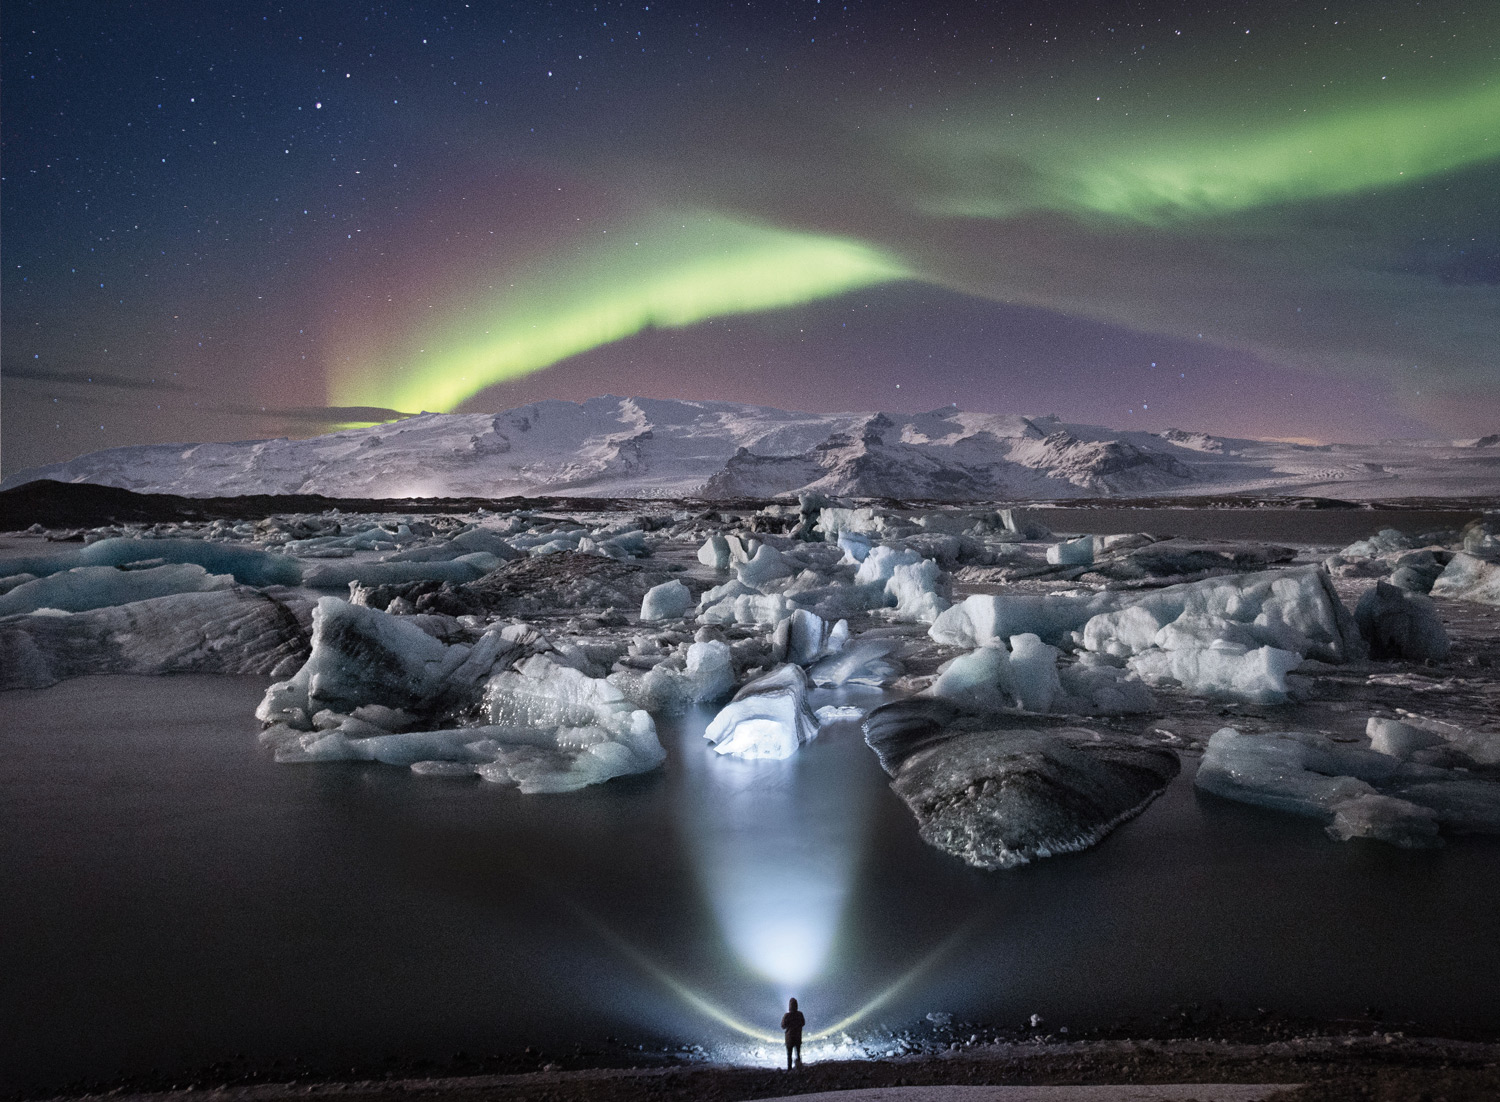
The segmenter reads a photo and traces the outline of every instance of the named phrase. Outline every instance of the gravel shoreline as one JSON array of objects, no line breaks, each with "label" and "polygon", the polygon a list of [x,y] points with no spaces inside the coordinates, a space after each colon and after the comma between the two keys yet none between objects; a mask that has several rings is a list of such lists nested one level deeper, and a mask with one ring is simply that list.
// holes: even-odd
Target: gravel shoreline
[{"label": "gravel shoreline", "polygon": [[346,1102],[414,1102],[419,1099],[435,1102],[686,1102],[697,1099],[730,1102],[798,1094],[901,1086],[988,1085],[1227,1083],[1289,1084],[1275,1102],[1439,1102],[1489,1102],[1500,1097],[1500,1043],[1376,1034],[1308,1036],[1256,1043],[1193,1039],[1003,1043],[889,1059],[815,1063],[794,1072],[698,1062],[659,1067],[546,1068],[522,1073],[327,1081],[300,1080],[235,1084],[204,1083],[181,1090],[143,1091],[121,1085],[103,1093],[64,1096],[76,1100],[109,1099],[115,1102],[279,1102],[328,1096]]}]

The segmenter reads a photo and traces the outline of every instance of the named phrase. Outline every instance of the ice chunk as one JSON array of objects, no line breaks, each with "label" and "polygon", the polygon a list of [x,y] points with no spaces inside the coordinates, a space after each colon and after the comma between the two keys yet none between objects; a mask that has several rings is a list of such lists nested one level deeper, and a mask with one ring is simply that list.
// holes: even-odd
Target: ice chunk
[{"label": "ice chunk", "polygon": [[773,654],[777,661],[787,661],[805,667],[825,656],[837,653],[849,640],[849,626],[846,619],[832,624],[813,613],[799,608],[777,624],[773,637]]},{"label": "ice chunk", "polygon": [[1397,763],[1376,752],[1344,748],[1323,737],[1295,732],[1248,735],[1227,726],[1210,737],[1194,783],[1200,789],[1229,799],[1330,822],[1339,805],[1355,798],[1377,794],[1370,781],[1354,775],[1357,771],[1374,780],[1390,780]]},{"label": "ice chunk", "polygon": [[915,550],[882,544],[872,548],[859,566],[854,579],[856,584],[884,583],[890,580],[899,565],[915,565],[923,560],[922,555]]},{"label": "ice chunk", "polygon": [[171,564],[146,569],[126,570],[108,566],[78,567],[27,582],[0,596],[0,616],[28,613],[44,607],[72,612],[78,612],[178,593],[225,589],[234,583],[231,575],[213,575],[197,564]]},{"label": "ice chunk", "polygon": [[840,531],[837,536],[837,545],[845,553],[845,564],[862,564],[868,556],[873,546],[871,538],[865,535],[848,531]]},{"label": "ice chunk", "polygon": [[1159,747],[1136,747],[1121,739],[1081,730],[1047,732],[986,728],[983,719],[966,719],[941,702],[912,700],[878,708],[865,722],[866,738],[893,779],[892,786],[916,816],[922,840],[981,869],[1008,869],[1050,856],[1089,848],[1122,822],[1141,812],[1170,782],[1180,768],[1175,754]]},{"label": "ice chunk", "polygon": [[1326,830],[1330,837],[1340,841],[1363,838],[1384,842],[1406,848],[1431,848],[1443,845],[1439,830],[1439,816],[1432,810],[1395,797],[1371,794],[1352,797],[1336,805],[1333,820]]},{"label": "ice chunk", "polygon": [[837,652],[819,659],[808,668],[809,680],[821,687],[834,687],[851,684],[877,686],[887,685],[902,673],[902,664],[891,655],[897,646],[893,641],[874,639],[861,639],[847,645]]},{"label": "ice chunk", "polygon": [[1445,658],[1451,649],[1448,636],[1431,600],[1417,593],[1408,593],[1393,585],[1378,581],[1376,586],[1363,594],[1355,608],[1354,618],[1362,637],[1368,645],[1371,657],[1378,660],[1403,659],[1418,661]]},{"label": "ice chunk", "polygon": [[1370,739],[1371,749],[1396,758],[1407,759],[1413,752],[1443,743],[1444,738],[1440,735],[1397,720],[1380,717],[1370,717],[1367,721],[1366,732]]},{"label": "ice chunk", "polygon": [[936,679],[921,695],[949,701],[955,705],[971,711],[999,711],[1012,708],[1014,700],[1010,670],[1010,655],[1003,645],[989,644],[952,659],[942,667]]},{"label": "ice chunk", "polygon": [[1407,550],[1417,545],[1415,540],[1396,529],[1388,528],[1381,530],[1374,536],[1354,542],[1338,553],[1346,560],[1368,559],[1393,552]]},{"label": "ice chunk", "polygon": [[697,553],[697,560],[704,565],[719,571],[727,570],[731,564],[731,559],[729,546],[724,536],[717,534],[709,536]]},{"label": "ice chunk", "polygon": [[1071,566],[1092,564],[1094,560],[1094,541],[1092,536],[1085,536],[1080,538],[1051,545],[1046,549],[1046,561],[1050,564]]},{"label": "ice chunk", "polygon": [[779,551],[766,544],[762,544],[754,553],[753,557],[736,567],[736,575],[743,584],[758,588],[762,587],[769,581],[790,576],[793,572]]},{"label": "ice chunk", "polygon": [[1425,595],[1429,593],[1436,579],[1443,572],[1444,566],[1430,549],[1412,551],[1402,555],[1396,560],[1391,576],[1391,584],[1412,593]]},{"label": "ice chunk", "polygon": [[709,724],[704,734],[717,753],[750,758],[784,759],[795,753],[800,746],[816,737],[818,730],[817,718],[807,705],[808,677],[800,667],[787,663],[743,686]]},{"label": "ice chunk", "polygon": [[1459,832],[1500,833],[1500,783],[1460,770],[1408,763],[1381,752],[1339,745],[1321,735],[1293,732],[1249,736],[1227,727],[1211,737],[1194,784],[1217,795],[1281,811],[1317,818],[1333,826],[1329,833],[1336,838],[1368,837],[1401,845],[1431,844],[1433,815],[1438,825]]},{"label": "ice chunk", "polygon": [[5,594],[19,586],[37,579],[38,575],[24,572],[0,577],[0,594]]},{"label": "ice chunk", "polygon": [[1500,605],[1500,566],[1463,552],[1455,554],[1433,585],[1430,593],[1435,597],[1456,598],[1493,605]]},{"label": "ice chunk", "polygon": [[297,727],[299,714],[310,717],[323,709],[347,715],[362,705],[373,704],[425,714],[465,700],[501,654],[511,652],[512,646],[497,630],[474,647],[443,644],[408,619],[324,596],[313,611],[312,650],[306,662],[290,680],[271,685],[256,714],[264,722],[290,722]]},{"label": "ice chunk", "polygon": [[1064,696],[1054,702],[1052,711],[1084,715],[1112,715],[1145,713],[1157,710],[1156,700],[1148,687],[1128,669],[1113,666],[1096,655],[1085,653],[1072,665],[1059,668],[1059,677]]},{"label": "ice chunk", "polygon": [[617,686],[535,654],[515,670],[492,675],[485,688],[485,711],[491,722],[503,727],[531,729],[516,749],[502,747],[493,761],[476,769],[486,781],[517,785],[523,793],[566,792],[621,776],[655,769],[666,758],[649,713],[632,706]]},{"label": "ice chunk", "polygon": [[618,688],[631,703],[654,714],[677,714],[696,704],[709,703],[723,698],[733,689],[735,677],[730,646],[721,640],[694,641],[688,648],[683,669],[664,662],[643,673],[626,670],[612,674],[606,679]]},{"label": "ice chunk", "polygon": [[449,561],[429,562],[360,562],[344,561],[314,565],[306,571],[305,583],[309,588],[332,589],[347,589],[351,582],[364,586],[391,585],[425,581],[445,582],[460,584],[475,580],[489,571],[474,563],[460,558]]},{"label": "ice chunk", "polygon": [[76,613],[17,615],[0,620],[0,689],[44,687],[71,677],[107,673],[154,674],[195,672],[267,675],[300,658],[307,649],[307,634],[296,611],[283,601],[249,589],[237,588],[181,593]]},{"label": "ice chunk", "polygon": [[1190,694],[1261,704],[1285,703],[1288,698],[1286,675],[1300,664],[1303,659],[1297,653],[1267,646],[1253,649],[1233,645],[1167,650],[1153,648],[1129,658],[1128,667],[1147,684],[1159,686],[1177,683]]},{"label": "ice chunk", "polygon": [[939,591],[943,584],[944,577],[937,563],[930,559],[922,559],[915,563],[901,563],[895,567],[885,585],[886,593],[897,601],[892,615],[894,619],[932,624],[950,606],[947,598]]},{"label": "ice chunk", "polygon": [[132,563],[197,564],[211,574],[230,574],[238,583],[257,587],[300,584],[302,574],[301,566],[294,558],[235,545],[199,539],[141,539],[125,537],[113,537],[99,540],[81,549],[0,561],[0,574],[30,573],[40,577],[82,566],[125,566]]},{"label": "ice chunk", "polygon": [[1105,592],[1084,596],[1020,594],[992,595],[972,595],[939,615],[928,632],[932,639],[942,644],[967,648],[995,644],[1018,634],[1031,633],[1054,645],[1064,642],[1070,633],[1082,628],[1096,614],[1112,611],[1122,604],[1121,594]]},{"label": "ice chunk", "polygon": [[686,615],[695,603],[691,591],[680,581],[673,579],[649,589],[643,599],[640,615],[641,621],[655,621],[679,618]]},{"label": "ice chunk", "polygon": [[796,611],[796,605],[783,594],[746,594],[724,598],[703,609],[696,618],[699,624],[733,624],[773,626]]},{"label": "ice chunk", "polygon": [[1022,708],[1030,712],[1045,713],[1051,710],[1053,701],[1062,691],[1057,670],[1057,650],[1041,641],[1036,634],[1027,633],[1012,637],[1009,667],[1010,689]]},{"label": "ice chunk", "polygon": [[[1365,649],[1354,623],[1334,593],[1328,575],[1321,567],[1296,567],[1291,569],[1220,577],[1172,586],[1128,600],[1117,594],[1100,594],[1098,599],[1114,596],[1117,609],[1101,609],[1083,627],[1082,638],[1085,648],[1122,657],[1164,645],[1160,630],[1180,620],[1176,649],[1185,650],[1184,637],[1194,637],[1207,646],[1215,637],[1244,645],[1269,646],[1326,661],[1339,662],[1364,656]],[[1148,636],[1153,623],[1158,631]]]}]

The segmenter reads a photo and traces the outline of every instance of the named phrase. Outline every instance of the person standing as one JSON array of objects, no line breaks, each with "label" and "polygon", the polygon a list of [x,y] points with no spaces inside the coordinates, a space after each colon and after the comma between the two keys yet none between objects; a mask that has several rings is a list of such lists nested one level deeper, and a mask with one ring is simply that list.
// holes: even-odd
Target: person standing
[{"label": "person standing", "polygon": [[789,998],[789,1008],[782,1018],[780,1027],[784,1030],[787,1053],[787,1068],[792,1070],[794,1053],[796,1066],[802,1066],[801,1048],[802,1040],[802,1031],[805,1025],[805,1018],[798,1008],[797,998]]}]

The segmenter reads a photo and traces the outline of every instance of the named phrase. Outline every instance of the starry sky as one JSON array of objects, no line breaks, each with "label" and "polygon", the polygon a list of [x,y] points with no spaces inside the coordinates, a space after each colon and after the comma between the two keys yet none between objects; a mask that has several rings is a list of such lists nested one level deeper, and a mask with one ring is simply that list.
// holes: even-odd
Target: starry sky
[{"label": "starry sky", "polygon": [[422,410],[488,412],[534,400],[611,394],[742,400],[793,409],[918,411],[948,404],[1134,428],[1315,440],[1479,436],[1500,427],[1500,6],[1468,0],[1021,2],[890,4],[819,0],[695,3],[150,3],[8,0],[0,23],[3,467],[8,471],[119,444],[299,436]]}]

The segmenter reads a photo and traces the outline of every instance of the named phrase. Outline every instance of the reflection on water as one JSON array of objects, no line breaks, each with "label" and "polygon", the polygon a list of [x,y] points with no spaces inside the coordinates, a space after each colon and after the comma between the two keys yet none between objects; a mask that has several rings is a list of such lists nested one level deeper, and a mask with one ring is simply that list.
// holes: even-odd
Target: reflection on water
[{"label": "reflection on water", "polygon": [[694,869],[730,946],[749,969],[775,985],[782,1000],[819,976],[827,965],[864,845],[870,793],[867,787],[838,774],[838,760],[824,753],[817,739],[785,760],[741,759],[714,754],[700,737],[691,745],[703,723],[686,723],[680,761],[685,781],[676,809],[678,822],[691,847]]},{"label": "reflection on water", "polygon": [[108,677],[0,695],[0,1042],[0,1082],[59,1086],[80,1076],[201,1066],[241,1051],[261,1065],[299,1055],[328,1069],[542,1047],[549,1055],[604,1036],[714,1046],[773,1036],[788,993],[808,1012],[809,1033],[907,1023],[930,1011],[1019,1027],[1032,1014],[1076,1028],[1135,1016],[1149,1027],[1173,1003],[1351,1019],[1371,1005],[1430,1029],[1500,1026],[1500,995],[1486,966],[1500,930],[1500,842],[1465,838],[1430,853],[1328,841],[1320,825],[1194,794],[1192,760],[1163,797],[1093,850],[1003,874],[982,874],[925,846],[853,724],[832,727],[787,763],[725,761],[705,746],[702,715],[662,727],[669,768],[563,797],[528,797],[477,782],[440,782],[381,765],[276,766],[256,745],[252,713],[265,679]]}]

